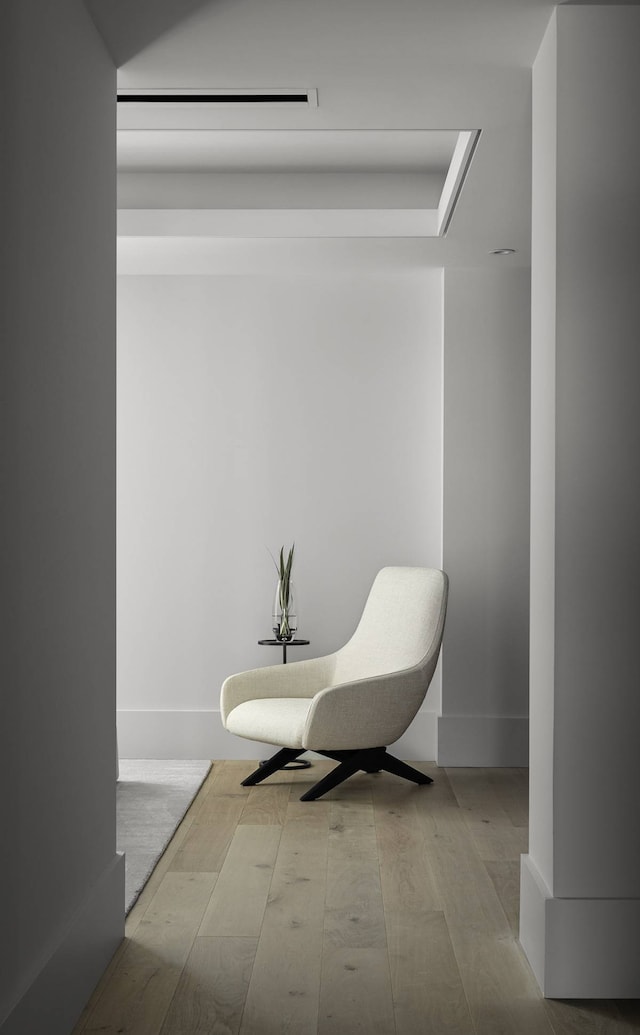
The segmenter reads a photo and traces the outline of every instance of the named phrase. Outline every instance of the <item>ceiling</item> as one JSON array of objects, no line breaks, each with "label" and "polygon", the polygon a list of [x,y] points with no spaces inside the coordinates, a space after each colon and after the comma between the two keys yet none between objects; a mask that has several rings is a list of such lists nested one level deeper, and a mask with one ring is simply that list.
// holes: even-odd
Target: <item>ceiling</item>
[{"label": "ceiling", "polygon": [[[274,260],[283,271],[309,272],[330,262],[333,268],[370,268],[478,265],[501,262],[529,264],[530,198],[531,67],[554,5],[538,0],[209,0],[125,64],[118,72],[119,90],[317,90],[317,105],[120,105],[118,140],[121,272],[262,272]],[[460,133],[482,131],[467,171],[454,185],[458,202],[445,235],[438,236],[438,209]],[[507,245],[517,252],[501,261],[490,253]]]}]

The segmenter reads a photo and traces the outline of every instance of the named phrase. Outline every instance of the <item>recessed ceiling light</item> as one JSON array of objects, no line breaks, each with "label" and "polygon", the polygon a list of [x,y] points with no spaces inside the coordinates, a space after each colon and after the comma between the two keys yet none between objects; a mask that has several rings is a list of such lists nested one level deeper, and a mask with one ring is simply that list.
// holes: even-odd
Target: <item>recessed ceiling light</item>
[{"label": "recessed ceiling light", "polygon": [[503,256],[512,255],[516,253],[516,249],[510,248],[501,248],[495,250],[490,253],[491,254],[499,256]]}]

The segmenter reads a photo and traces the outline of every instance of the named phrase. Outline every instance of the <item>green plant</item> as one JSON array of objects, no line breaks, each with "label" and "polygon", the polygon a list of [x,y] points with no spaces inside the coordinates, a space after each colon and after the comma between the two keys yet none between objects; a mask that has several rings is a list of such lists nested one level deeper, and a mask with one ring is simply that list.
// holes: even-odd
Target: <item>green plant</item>
[{"label": "green plant", "polygon": [[289,624],[289,611],[291,600],[291,573],[295,546],[295,542],[290,549],[285,560],[285,546],[280,547],[279,561],[275,563],[279,578],[278,589],[278,606],[280,613],[278,634],[281,639],[288,639],[291,635],[291,630]]}]

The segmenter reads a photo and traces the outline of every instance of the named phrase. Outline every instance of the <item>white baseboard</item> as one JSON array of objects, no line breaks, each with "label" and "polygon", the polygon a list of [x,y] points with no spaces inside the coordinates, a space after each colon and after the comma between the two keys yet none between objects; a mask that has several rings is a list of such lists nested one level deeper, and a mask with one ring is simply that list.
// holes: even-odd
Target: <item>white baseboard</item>
[{"label": "white baseboard", "polygon": [[45,1032],[49,1035],[67,1035],[73,1028],[99,980],[124,936],[124,890],[125,868],[123,855],[117,853],[60,935],[55,945],[48,948],[33,969],[0,1028],[1,1035],[32,1035]]},{"label": "white baseboard", "polygon": [[232,735],[223,728],[219,710],[118,710],[117,715],[119,758],[186,759],[253,759],[265,757],[265,746]]},{"label": "white baseboard", "polygon": [[520,941],[545,998],[580,999],[640,998],[640,972],[637,962],[640,957],[640,899],[562,899],[552,897],[530,856],[525,854],[521,859]]},{"label": "white baseboard", "polygon": [[520,906],[519,939],[540,988],[544,995],[545,951],[545,917],[546,903],[552,897],[538,870],[529,855],[522,855],[520,875]]},{"label": "white baseboard", "polygon": [[[439,716],[433,711],[423,710],[418,713],[408,730],[392,747],[394,753],[407,760],[424,761],[437,759],[439,766],[526,766],[528,762],[528,719],[508,716]],[[204,710],[120,710],[117,714],[119,753],[121,758],[171,758],[252,759],[264,757],[266,746],[231,735],[222,727],[219,709]]]},{"label": "white baseboard", "polygon": [[453,716],[443,715],[438,717],[437,738],[437,762],[439,766],[458,767],[519,767],[528,765],[529,751],[529,722],[527,717],[499,716]]},{"label": "white baseboard", "polygon": [[[262,758],[269,753],[269,747],[231,735],[223,727],[218,709],[195,711],[152,711],[119,710],[117,717],[119,754],[121,758],[155,758],[188,759],[199,758],[222,759],[251,759]],[[437,717],[434,712],[420,711],[403,737],[393,745],[393,753],[404,759],[419,761],[434,760],[436,752],[436,731]]]}]

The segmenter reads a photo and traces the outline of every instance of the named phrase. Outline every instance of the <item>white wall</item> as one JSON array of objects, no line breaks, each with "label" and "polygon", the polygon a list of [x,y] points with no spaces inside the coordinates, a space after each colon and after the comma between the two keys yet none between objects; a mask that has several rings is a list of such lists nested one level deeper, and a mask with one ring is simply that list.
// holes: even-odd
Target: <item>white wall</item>
[{"label": "white wall", "polygon": [[80,0],[10,0],[1,7],[3,96],[2,155],[2,245],[1,363],[3,474],[3,591],[7,607],[3,618],[1,760],[3,863],[0,953],[0,1025],[3,1035],[67,1035],[122,935],[124,926],[124,866],[115,846],[115,71]]},{"label": "white wall", "polygon": [[[182,277],[121,277],[119,282],[118,393],[118,691],[120,748],[123,755],[255,756],[257,748],[222,732],[218,714],[220,684],[230,672],[278,662],[274,649],[257,646],[257,639],[271,635],[270,618],[276,575],[269,553],[296,539],[295,579],[300,603],[300,635],[311,639],[311,646],[289,652],[297,659],[329,652],[346,640],[354,629],[375,572],[385,564],[441,566],[442,466],[442,273],[437,270],[397,275]],[[439,673],[425,703],[429,716],[419,716],[401,747],[407,758],[434,758],[435,713],[439,703]]]},{"label": "white wall", "polygon": [[529,464],[530,324],[530,271],[509,266],[508,259],[496,259],[496,270],[474,269],[445,271],[444,311],[444,566],[450,577],[450,602],[444,641],[442,714],[438,724],[438,762],[442,765],[526,765],[528,725]]},{"label": "white wall", "polygon": [[[548,797],[549,719],[532,724],[532,800],[536,802],[529,855],[523,858],[521,939],[545,994],[558,997],[637,997],[640,993],[640,828],[637,822],[637,789],[640,784],[638,665],[640,491],[636,474],[640,421],[636,390],[640,381],[638,264],[640,147],[636,131],[640,85],[637,44],[640,35],[640,9],[636,6],[571,6],[557,9],[557,42],[553,24],[536,68],[534,88],[545,113],[533,145],[545,149],[535,162],[540,174],[534,200],[534,225],[541,224],[534,271],[538,389],[533,428],[538,455],[546,458],[534,482],[534,538],[545,573],[554,564],[555,611],[552,624],[540,603],[548,589],[543,584],[532,608],[532,639],[543,653],[543,664],[532,672],[536,679],[553,680],[553,820],[539,819]],[[547,430],[539,419],[544,406],[555,423],[555,458],[550,453]],[[555,246],[555,304],[545,285]],[[549,505],[555,508],[555,530],[544,510]],[[551,134],[558,150],[545,150]],[[545,707],[551,695],[544,686]]]}]

